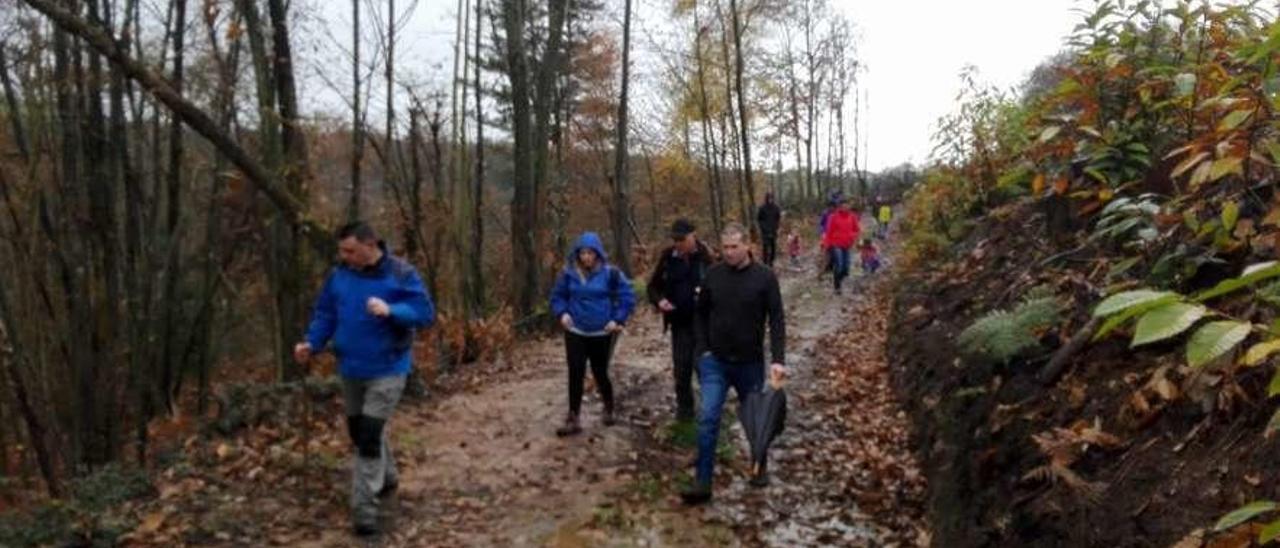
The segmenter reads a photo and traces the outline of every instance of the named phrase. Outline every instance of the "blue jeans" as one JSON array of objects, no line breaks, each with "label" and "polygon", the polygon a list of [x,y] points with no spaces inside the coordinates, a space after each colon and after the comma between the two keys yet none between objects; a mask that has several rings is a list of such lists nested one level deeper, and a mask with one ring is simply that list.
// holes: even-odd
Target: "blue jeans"
[{"label": "blue jeans", "polygon": [[840,289],[843,281],[849,275],[850,265],[850,252],[849,248],[832,247],[829,251],[832,268],[833,277],[833,281],[835,289]]},{"label": "blue jeans", "polygon": [[701,392],[701,408],[698,419],[697,439],[698,451],[696,466],[696,480],[699,484],[710,485],[713,474],[722,409],[730,386],[734,388],[739,401],[748,394],[762,389],[764,377],[764,367],[762,363],[735,364],[723,362],[709,353],[701,358],[698,364],[699,379]]}]

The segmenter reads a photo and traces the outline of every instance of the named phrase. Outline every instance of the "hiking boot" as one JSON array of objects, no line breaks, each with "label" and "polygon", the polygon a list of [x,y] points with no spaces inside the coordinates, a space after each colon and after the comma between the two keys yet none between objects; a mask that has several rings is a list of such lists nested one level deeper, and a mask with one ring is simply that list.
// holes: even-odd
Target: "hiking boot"
[{"label": "hiking boot", "polygon": [[564,424],[560,427],[555,432],[558,437],[563,437],[575,435],[581,433],[582,429],[580,425],[578,416],[575,414],[569,414],[566,418]]},{"label": "hiking boot", "polygon": [[683,490],[680,494],[682,500],[685,505],[694,506],[704,504],[710,501],[712,497],[711,485],[708,483],[701,483],[695,482],[693,485]]},{"label": "hiking boot", "polygon": [[606,406],[604,410],[603,418],[603,422],[604,426],[614,426],[617,422],[613,406]]},{"label": "hiking boot", "polygon": [[365,523],[359,522],[354,525],[354,532],[356,536],[363,538],[373,537],[380,533],[380,529],[376,523]]}]

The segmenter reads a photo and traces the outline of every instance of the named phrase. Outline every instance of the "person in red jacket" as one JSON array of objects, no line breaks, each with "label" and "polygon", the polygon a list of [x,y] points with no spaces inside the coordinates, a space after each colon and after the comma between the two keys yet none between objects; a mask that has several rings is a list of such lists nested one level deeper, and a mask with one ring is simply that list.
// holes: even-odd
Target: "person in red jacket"
[{"label": "person in red jacket", "polygon": [[828,217],[822,237],[822,247],[828,254],[832,268],[835,294],[840,295],[843,281],[848,276],[850,268],[850,250],[858,239],[860,232],[860,225],[857,213],[851,209],[849,200],[843,200],[835,211]]}]

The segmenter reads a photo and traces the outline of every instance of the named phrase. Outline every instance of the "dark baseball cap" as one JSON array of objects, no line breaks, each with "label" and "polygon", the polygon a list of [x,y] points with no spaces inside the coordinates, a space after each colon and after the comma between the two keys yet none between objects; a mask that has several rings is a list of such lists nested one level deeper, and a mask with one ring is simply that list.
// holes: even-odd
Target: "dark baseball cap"
[{"label": "dark baseball cap", "polygon": [[684,218],[680,218],[673,222],[670,232],[671,238],[682,238],[695,231],[695,227],[691,222]]}]

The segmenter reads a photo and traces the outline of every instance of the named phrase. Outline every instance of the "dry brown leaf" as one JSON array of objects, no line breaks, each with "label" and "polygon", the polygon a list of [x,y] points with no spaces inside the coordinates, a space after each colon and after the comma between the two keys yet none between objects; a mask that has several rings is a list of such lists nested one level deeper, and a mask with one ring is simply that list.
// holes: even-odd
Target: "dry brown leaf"
[{"label": "dry brown leaf", "polygon": [[1207,548],[1244,548],[1252,546],[1257,533],[1262,527],[1260,524],[1247,524],[1235,528],[1213,539],[1207,544]]},{"label": "dry brown leaf", "polygon": [[136,530],[141,533],[150,534],[157,532],[163,524],[167,516],[166,512],[160,511],[156,511],[149,514],[143,518]]},{"label": "dry brown leaf", "polygon": [[1191,532],[1177,542],[1170,546],[1170,548],[1201,548],[1204,543],[1205,530],[1202,527]]},{"label": "dry brown leaf", "polygon": [[1148,415],[1151,411],[1151,407],[1147,399],[1143,395],[1141,391],[1134,391],[1130,397],[1129,404],[1136,414],[1143,416]]}]

